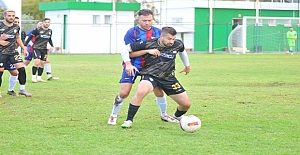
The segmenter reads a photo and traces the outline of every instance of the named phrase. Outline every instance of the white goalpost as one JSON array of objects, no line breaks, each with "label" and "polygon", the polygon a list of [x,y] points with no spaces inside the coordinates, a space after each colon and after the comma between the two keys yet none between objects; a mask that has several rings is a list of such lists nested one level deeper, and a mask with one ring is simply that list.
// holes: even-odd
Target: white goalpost
[{"label": "white goalpost", "polygon": [[228,49],[230,53],[273,53],[284,52],[288,47],[287,43],[286,34],[291,26],[297,31],[300,27],[300,18],[278,17],[256,17],[244,16],[243,19],[242,25],[239,25],[232,30],[228,38]]}]

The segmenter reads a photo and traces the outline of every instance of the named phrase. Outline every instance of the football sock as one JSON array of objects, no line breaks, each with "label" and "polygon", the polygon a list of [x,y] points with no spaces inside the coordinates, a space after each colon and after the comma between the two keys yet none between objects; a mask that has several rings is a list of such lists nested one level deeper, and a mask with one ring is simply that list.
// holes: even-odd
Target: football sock
[{"label": "football sock", "polygon": [[38,68],[38,76],[41,76],[43,72],[44,68]]},{"label": "football sock", "polygon": [[17,69],[19,73],[18,76],[19,84],[21,85],[25,85],[26,81],[26,74],[25,69],[26,68],[22,67],[18,69]]},{"label": "football sock", "polygon": [[48,78],[52,77],[51,72],[51,67],[50,63],[46,63],[45,65],[44,63],[45,72],[46,70],[47,76]]},{"label": "football sock", "polygon": [[2,84],[2,78],[3,72],[0,72],[0,88]]},{"label": "football sock", "polygon": [[9,80],[9,86],[8,91],[10,91],[14,90],[14,88],[16,84],[18,76],[14,76],[10,75]]},{"label": "football sock", "polygon": [[137,106],[133,105],[130,103],[129,107],[126,121],[130,120],[133,121],[133,119],[138,110],[140,106]]},{"label": "football sock", "polygon": [[116,117],[117,117],[117,115],[123,104],[125,100],[122,98],[118,96],[117,99],[120,103],[117,105],[113,104],[113,108],[112,111],[111,116]]},{"label": "football sock", "polygon": [[36,74],[38,68],[34,66],[32,66],[32,77],[35,78]]},{"label": "football sock", "polygon": [[159,107],[161,112],[161,116],[165,116],[167,109],[167,102],[165,94],[163,97],[156,97],[156,101]]},{"label": "football sock", "polygon": [[180,111],[179,112],[178,107],[174,115],[175,117],[179,117],[185,114],[187,111]]}]

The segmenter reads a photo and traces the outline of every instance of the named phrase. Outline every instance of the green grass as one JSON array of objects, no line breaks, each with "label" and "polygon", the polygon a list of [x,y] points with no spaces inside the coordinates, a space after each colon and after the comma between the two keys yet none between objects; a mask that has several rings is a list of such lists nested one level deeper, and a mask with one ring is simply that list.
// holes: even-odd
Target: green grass
[{"label": "green grass", "polygon": [[[125,120],[129,101],[136,90],[136,84],[119,114],[118,123],[115,127],[107,125],[107,120],[111,111],[113,99],[119,90],[119,81],[121,70],[121,55],[50,55],[52,66],[53,74],[60,77],[60,81],[52,81],[45,83],[31,83],[31,66],[27,68],[28,78],[26,88],[34,97],[28,98],[22,96],[14,97],[6,95],[8,72],[4,72],[3,83],[1,90],[3,97],[0,101],[0,154],[94,154],[117,155],[145,154],[154,155],[164,154],[169,155],[189,155],[210,154],[221,155],[228,154],[232,155],[249,154],[284,154],[288,155],[299,154],[300,150],[300,68],[300,57],[297,53],[294,57],[282,55],[233,55],[211,54],[189,54],[192,69],[190,75],[177,74],[178,78],[187,91],[192,104],[191,108],[187,114],[197,115],[202,120],[202,127],[197,133],[184,133],[177,124],[162,122],[159,117],[159,111],[153,93],[147,96],[135,118],[135,121],[131,129],[122,129],[120,125]],[[177,105],[168,97],[168,113],[173,114]],[[182,63],[178,57],[177,64],[177,71],[183,69]],[[17,83],[16,90],[20,87]]]}]

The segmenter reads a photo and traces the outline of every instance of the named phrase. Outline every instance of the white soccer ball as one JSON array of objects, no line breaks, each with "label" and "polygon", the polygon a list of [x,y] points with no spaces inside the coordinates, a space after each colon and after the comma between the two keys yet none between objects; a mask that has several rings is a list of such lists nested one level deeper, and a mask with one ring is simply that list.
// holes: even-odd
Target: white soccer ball
[{"label": "white soccer ball", "polygon": [[180,126],[183,131],[193,133],[191,132],[195,132],[201,128],[201,120],[197,117],[193,115],[189,115],[187,116],[183,116],[180,121]]}]

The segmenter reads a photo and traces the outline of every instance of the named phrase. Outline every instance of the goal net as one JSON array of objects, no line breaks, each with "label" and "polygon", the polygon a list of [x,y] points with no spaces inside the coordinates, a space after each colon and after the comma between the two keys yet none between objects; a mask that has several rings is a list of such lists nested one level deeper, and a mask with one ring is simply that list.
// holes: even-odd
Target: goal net
[{"label": "goal net", "polygon": [[[228,51],[231,53],[272,53],[285,52],[289,48],[287,41],[286,34],[289,30],[290,27],[293,27],[296,32],[299,28],[300,24],[300,18],[276,17],[243,17],[243,21],[242,25],[238,25],[232,30],[228,38]],[[297,42],[296,45],[297,47]]]}]

